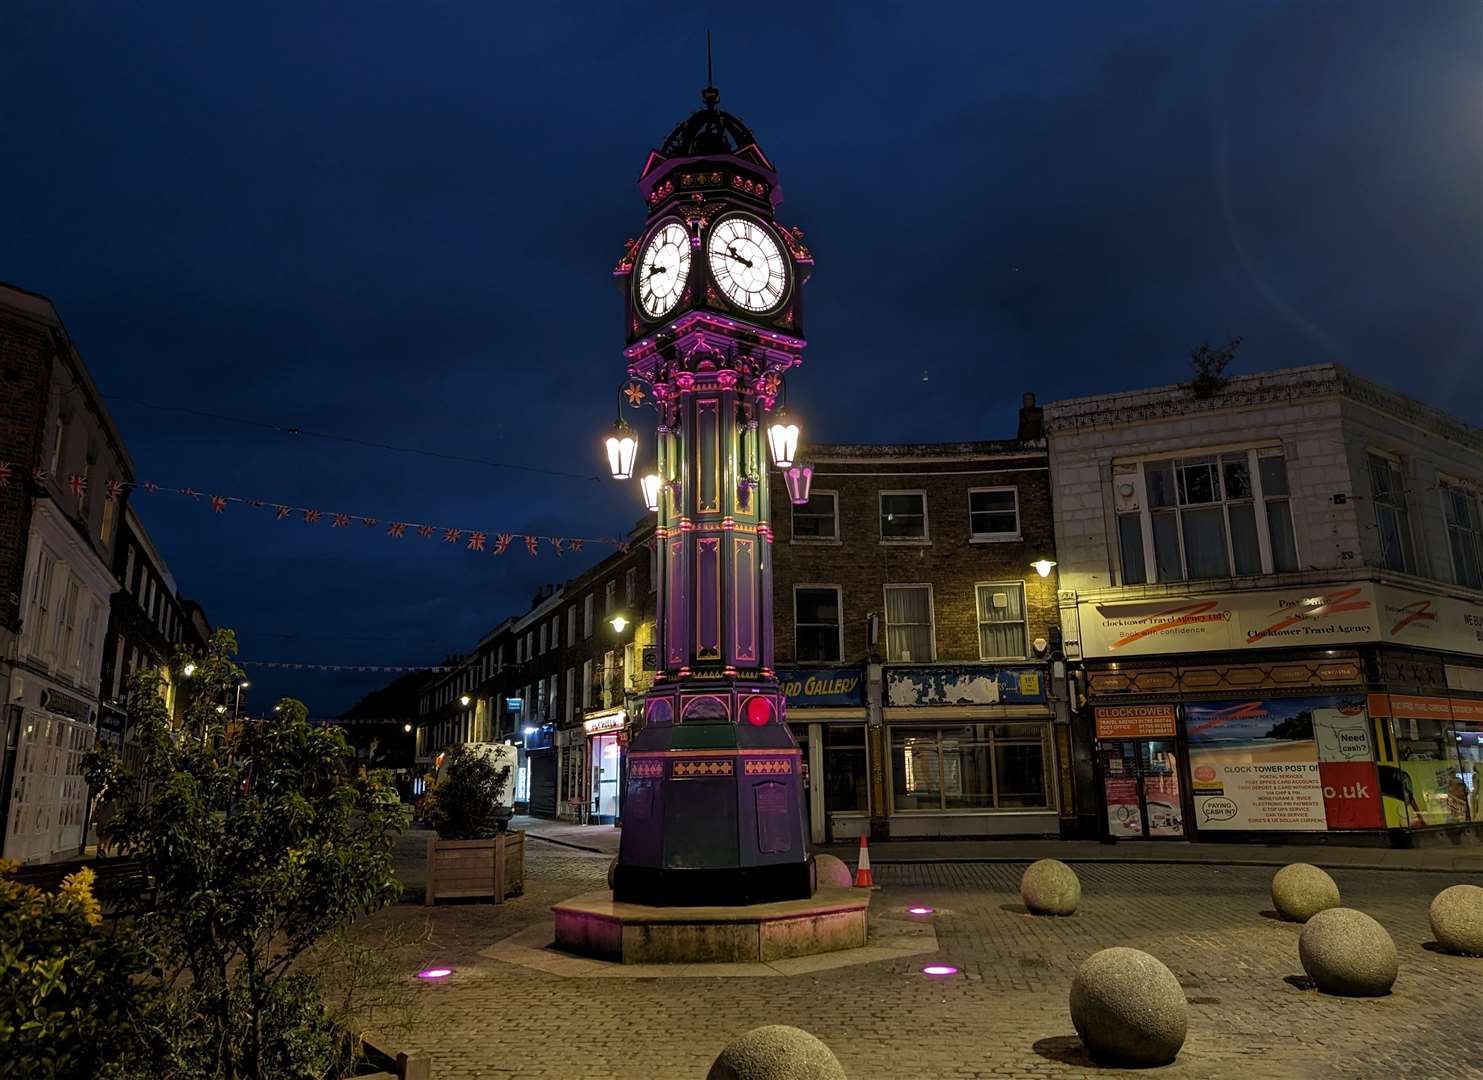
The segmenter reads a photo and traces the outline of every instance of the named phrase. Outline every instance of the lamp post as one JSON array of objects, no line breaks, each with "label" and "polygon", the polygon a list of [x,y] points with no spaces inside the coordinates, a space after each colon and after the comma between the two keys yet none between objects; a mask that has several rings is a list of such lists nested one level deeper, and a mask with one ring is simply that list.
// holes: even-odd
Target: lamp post
[{"label": "lamp post", "polygon": [[233,720],[236,721],[239,716],[242,690],[247,688],[251,685],[249,681],[243,680],[237,684],[233,709]]}]

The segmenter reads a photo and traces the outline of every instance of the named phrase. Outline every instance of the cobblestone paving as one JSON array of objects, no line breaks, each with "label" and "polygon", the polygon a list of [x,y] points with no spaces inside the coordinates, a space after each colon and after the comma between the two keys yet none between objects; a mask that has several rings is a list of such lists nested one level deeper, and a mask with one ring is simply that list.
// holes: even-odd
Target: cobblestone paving
[{"label": "cobblestone paving", "polygon": [[[1166,962],[1184,986],[1190,1003],[1189,1037],[1176,1064],[1146,1074],[1162,1077],[1483,1077],[1483,1044],[1475,1035],[1483,1002],[1483,962],[1430,951],[1427,907],[1435,891],[1468,878],[1448,874],[1341,870],[1334,873],[1346,902],[1375,916],[1394,936],[1402,971],[1392,996],[1368,1000],[1332,998],[1302,987],[1296,944],[1299,928],[1268,915],[1270,869],[1164,865],[1083,865],[1083,910],[1070,919],[1036,919],[1022,912],[1016,887],[1023,867],[1011,864],[904,864],[879,867],[871,921],[899,917],[912,902],[934,906],[939,954],[782,979],[558,979],[481,957],[477,950],[548,916],[549,903],[602,885],[608,857],[530,841],[527,847],[527,894],[505,904],[401,905],[364,922],[365,932],[429,920],[432,940],[408,952],[408,972],[436,962],[457,969],[451,980],[424,986],[427,1011],[419,1036],[406,1042],[432,1050],[436,1080],[702,1078],[725,1041],[758,1024],[791,1023],[813,1032],[833,1048],[852,1079],[1115,1076],[1084,1058],[1069,1020],[1066,995],[1077,964],[1097,949],[1120,944],[1145,949]],[[929,979],[918,969],[935,959],[961,968],[958,977]],[[416,833],[405,846],[410,861],[422,850]]]}]

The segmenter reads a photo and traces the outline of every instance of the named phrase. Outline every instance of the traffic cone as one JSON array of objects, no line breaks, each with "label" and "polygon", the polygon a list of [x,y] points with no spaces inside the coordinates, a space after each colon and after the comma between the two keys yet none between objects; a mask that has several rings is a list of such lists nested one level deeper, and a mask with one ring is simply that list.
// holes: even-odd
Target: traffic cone
[{"label": "traffic cone", "polygon": [[854,885],[860,888],[874,888],[866,835],[862,834],[860,838],[860,845],[859,858]]}]

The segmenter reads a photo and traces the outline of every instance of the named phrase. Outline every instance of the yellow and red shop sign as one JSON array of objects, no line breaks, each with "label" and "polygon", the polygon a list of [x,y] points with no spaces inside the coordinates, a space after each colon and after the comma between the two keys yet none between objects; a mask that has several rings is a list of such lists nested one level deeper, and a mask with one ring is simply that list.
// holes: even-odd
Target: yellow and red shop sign
[{"label": "yellow and red shop sign", "polygon": [[1176,735],[1175,707],[1171,704],[1152,704],[1154,705],[1100,706],[1095,708],[1095,726],[1097,739],[1172,738]]},{"label": "yellow and red shop sign", "polygon": [[1384,716],[1415,719],[1430,719],[1446,721],[1483,722],[1483,701],[1437,696],[1392,693],[1388,694],[1376,693],[1368,696],[1368,710],[1372,716]]}]

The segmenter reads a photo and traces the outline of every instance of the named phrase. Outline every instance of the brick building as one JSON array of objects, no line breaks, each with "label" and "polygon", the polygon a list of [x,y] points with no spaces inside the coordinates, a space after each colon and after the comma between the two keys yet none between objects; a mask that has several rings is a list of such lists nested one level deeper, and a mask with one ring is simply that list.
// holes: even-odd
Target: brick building
[{"label": "brick building", "polygon": [[1095,771],[1093,828],[1125,838],[1274,839],[1403,842],[1475,828],[1481,814],[1478,772],[1483,753],[1483,432],[1336,366],[1324,364],[1240,377],[1208,397],[1172,386],[1058,402],[1044,411],[1053,469],[1065,652],[1084,667],[1090,711],[1077,716],[1077,746]]},{"label": "brick building", "polygon": [[80,774],[81,753],[94,741],[100,706],[99,682],[110,597],[119,585],[112,572],[117,535],[127,488],[111,496],[109,482],[132,482],[134,469],[105,405],[49,299],[0,284],[0,527],[0,781],[0,820],[3,824],[3,857],[38,862],[75,853],[82,839],[86,793]]},{"label": "brick building", "polygon": [[945,444],[812,446],[813,484],[809,503],[791,507],[780,482],[773,484],[775,650],[793,729],[805,751],[812,836],[816,843],[870,832],[877,837],[1021,835],[1056,835],[1072,812],[1066,727],[1058,724],[1048,667],[1058,636],[1055,575],[1041,577],[1031,563],[1054,558],[1047,452],[1033,395],[1028,394],[1015,440]]},{"label": "brick building", "polygon": [[[595,824],[613,824],[621,815],[623,751],[632,720],[639,715],[631,702],[649,686],[643,651],[654,643],[652,519],[631,532],[626,545],[572,580],[538,590],[527,613],[504,620],[422,693],[417,728],[417,761],[430,765],[451,744],[467,741],[509,742],[518,747],[516,801],[536,815]],[[612,620],[622,616],[621,630]]]}]

